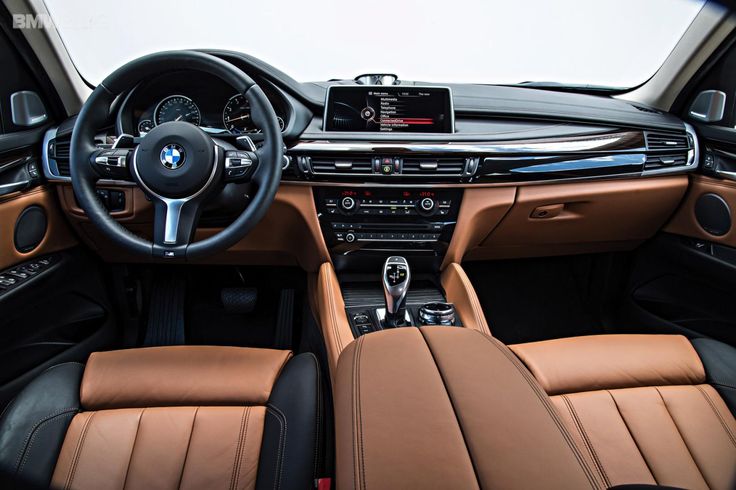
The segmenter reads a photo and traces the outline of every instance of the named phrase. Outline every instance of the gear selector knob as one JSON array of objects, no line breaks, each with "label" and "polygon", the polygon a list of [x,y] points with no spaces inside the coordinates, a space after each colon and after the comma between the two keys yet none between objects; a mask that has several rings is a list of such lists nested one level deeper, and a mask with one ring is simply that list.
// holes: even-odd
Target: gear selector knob
[{"label": "gear selector knob", "polygon": [[396,256],[391,256],[385,261],[383,269],[382,278],[386,307],[386,316],[385,318],[386,326],[394,327],[404,323],[406,314],[405,307],[406,299],[411,277],[409,265],[407,261],[404,257]]}]

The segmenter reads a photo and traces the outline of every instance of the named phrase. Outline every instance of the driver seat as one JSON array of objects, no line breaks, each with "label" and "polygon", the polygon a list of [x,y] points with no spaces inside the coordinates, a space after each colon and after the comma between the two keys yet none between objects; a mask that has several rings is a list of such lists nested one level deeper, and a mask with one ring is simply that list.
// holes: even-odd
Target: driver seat
[{"label": "driver seat", "polygon": [[24,389],[5,411],[0,420],[0,468],[5,488],[120,489],[206,488],[210,489],[309,488],[313,485],[320,451],[320,380],[316,358],[311,354],[292,355],[290,351],[231,347],[171,346],[92,353],[87,364],[68,363],[49,368]]}]

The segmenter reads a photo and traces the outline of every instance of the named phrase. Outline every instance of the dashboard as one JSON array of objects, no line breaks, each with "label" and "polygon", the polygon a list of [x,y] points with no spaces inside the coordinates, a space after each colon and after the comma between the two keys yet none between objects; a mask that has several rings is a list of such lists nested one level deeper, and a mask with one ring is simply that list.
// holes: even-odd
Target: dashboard
[{"label": "dashboard", "polygon": [[[120,131],[135,136],[143,136],[157,125],[173,121],[185,121],[196,125],[212,135],[235,136],[260,133],[260,129],[252,122],[249,104],[245,97],[220,79],[211,75],[185,70],[181,70],[145,81],[129,93],[122,105],[119,115]],[[282,132],[286,129],[291,111],[285,97],[272,86],[264,85],[264,89],[275,110]]]},{"label": "dashboard", "polygon": [[[352,80],[300,83],[262,61],[241,53],[212,51],[249,74],[264,91],[281,121],[286,156],[282,164],[283,200],[277,214],[252,241],[253,250],[277,240],[279,253],[285,251],[307,263],[315,256],[323,261],[329,253],[338,268],[349,268],[366,256],[391,250],[420,255],[436,266],[446,257],[459,261],[465,252],[451,246],[457,242],[480,257],[492,254],[548,253],[546,234],[532,231],[563,226],[568,231],[560,236],[578,245],[575,253],[636,242],[648,234],[632,235],[631,229],[654,233],[681,200],[687,181],[685,174],[697,170],[702,157],[694,129],[675,116],[609,96],[554,92],[530,88],[402,81],[393,87],[362,86]],[[196,124],[215,139],[237,146],[239,136],[247,135],[257,147],[264,139],[252,122],[247,102],[228,84],[211,75],[183,69],[147,80],[121,98],[114,110],[114,126],[106,135],[108,144],[123,133],[139,138],[156,125],[179,120]],[[48,131],[44,145],[44,172],[49,181],[70,182],[69,147],[74,118]],[[231,182],[202,217],[203,228],[226,226],[247,204],[247,190]],[[116,213],[142,229],[149,229],[150,205],[125,188],[127,198],[105,198],[122,209]],[[496,242],[488,238],[496,211],[515,214]],[[616,205],[623,194],[648,200],[645,204],[627,208],[630,197]],[[236,260],[259,259],[244,252]],[[100,181],[114,190],[120,182]],[[312,237],[310,248],[303,247],[305,237]],[[458,242],[456,228],[466,228]],[[554,250],[570,252],[564,243]],[[598,232],[605,222],[605,238]]]}]

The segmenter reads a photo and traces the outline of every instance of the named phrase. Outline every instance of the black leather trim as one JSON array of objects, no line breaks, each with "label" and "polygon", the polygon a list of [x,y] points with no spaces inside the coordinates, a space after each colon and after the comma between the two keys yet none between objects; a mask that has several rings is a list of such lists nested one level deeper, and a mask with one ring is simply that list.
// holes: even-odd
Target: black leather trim
[{"label": "black leather trim", "polygon": [[736,348],[713,339],[705,338],[698,338],[691,341],[704,366],[708,383],[714,386],[721,396],[731,412],[736,417]]},{"label": "black leather trim", "polygon": [[317,358],[312,353],[303,353],[292,358],[284,368],[272,391],[268,403],[256,485],[257,489],[300,489],[311,488],[316,477],[317,465],[321,448],[319,442],[322,429],[321,382]]},{"label": "black leather trim", "polygon": [[48,488],[67,429],[73,417],[80,409],[79,391],[84,365],[77,363],[65,363],[50,368],[42,373],[35,379],[7,406],[0,419],[0,487],[5,488]]}]

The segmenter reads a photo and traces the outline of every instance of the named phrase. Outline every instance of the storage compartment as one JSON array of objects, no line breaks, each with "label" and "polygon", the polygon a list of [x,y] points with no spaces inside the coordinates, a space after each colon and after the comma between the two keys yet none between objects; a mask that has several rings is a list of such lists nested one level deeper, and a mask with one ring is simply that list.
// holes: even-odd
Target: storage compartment
[{"label": "storage compartment", "polygon": [[632,249],[655,234],[665,223],[675,210],[682,199],[688,184],[687,176],[587,182],[519,187],[514,205],[496,227],[492,229],[479,246],[469,250],[465,258],[471,260],[572,254]]}]

